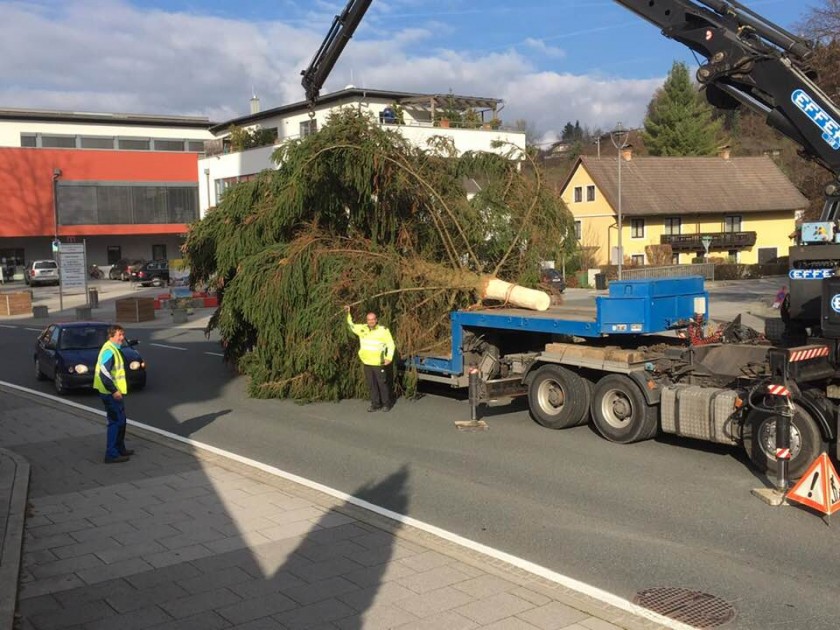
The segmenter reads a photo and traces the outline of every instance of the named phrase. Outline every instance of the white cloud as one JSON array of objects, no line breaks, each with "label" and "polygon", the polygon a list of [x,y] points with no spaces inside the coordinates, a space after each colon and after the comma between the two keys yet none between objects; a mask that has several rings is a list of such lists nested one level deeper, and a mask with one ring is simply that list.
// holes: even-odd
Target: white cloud
[{"label": "white cloud", "polygon": [[[215,122],[246,113],[253,85],[266,108],[303,100],[299,73],[309,62],[327,29],[326,21],[323,33],[281,22],[254,22],[213,16],[139,9],[121,0],[80,0],[59,6],[45,0],[0,3],[0,59],[0,107],[209,115]],[[504,98],[503,120],[527,119],[539,131],[561,128],[569,120],[609,128],[618,120],[638,125],[653,91],[662,80],[622,80],[538,71],[524,54],[513,50],[480,55],[451,50],[423,49],[432,29],[428,24],[389,33],[374,31],[375,41],[354,37],[324,91],[343,88],[353,77],[354,84],[371,88],[426,92],[446,92]],[[527,47],[544,56],[563,53],[539,40],[529,40]]]},{"label": "white cloud", "polygon": [[547,45],[544,40],[532,38],[527,38],[524,42],[525,46],[546,57],[551,58],[561,58],[565,56],[565,51],[561,48],[553,46]]}]

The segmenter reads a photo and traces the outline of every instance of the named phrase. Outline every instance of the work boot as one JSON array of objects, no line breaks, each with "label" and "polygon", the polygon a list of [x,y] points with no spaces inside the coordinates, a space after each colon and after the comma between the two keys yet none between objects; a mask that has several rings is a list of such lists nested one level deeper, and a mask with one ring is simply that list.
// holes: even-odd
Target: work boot
[{"label": "work boot", "polygon": [[120,455],[115,457],[104,457],[103,463],[107,464],[120,463],[125,462],[130,460],[130,457],[126,455]]},{"label": "work boot", "polygon": [[367,410],[367,412],[374,412],[379,411],[383,407],[371,405]]},{"label": "work boot", "polygon": [[121,457],[122,456],[130,456],[134,454],[134,449],[129,449],[127,448],[120,452]]}]

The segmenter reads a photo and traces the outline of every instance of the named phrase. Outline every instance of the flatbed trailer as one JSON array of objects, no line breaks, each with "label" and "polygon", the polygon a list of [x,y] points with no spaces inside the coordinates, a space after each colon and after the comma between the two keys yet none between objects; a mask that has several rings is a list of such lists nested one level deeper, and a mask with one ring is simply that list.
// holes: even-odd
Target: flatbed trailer
[{"label": "flatbed trailer", "polygon": [[407,362],[421,380],[467,388],[470,370],[478,370],[481,401],[507,396],[527,396],[531,417],[546,428],[560,429],[592,422],[601,435],[612,442],[629,443],[651,438],[660,432],[729,445],[742,445],[755,465],[763,471],[776,470],[775,427],[781,408],[789,402],[770,394],[767,386],[784,377],[793,390],[790,401],[796,408],[792,419],[790,474],[797,477],[830,444],[837,445],[838,424],[837,407],[827,396],[827,384],[834,375],[828,347],[817,342],[798,348],[775,348],[759,337],[748,343],[706,343],[711,340],[678,333],[707,319],[709,299],[701,277],[620,281],[611,283],[608,295],[596,297],[594,308],[559,306],[542,313],[506,307],[456,311],[451,314],[451,345],[448,354],[415,355]]}]

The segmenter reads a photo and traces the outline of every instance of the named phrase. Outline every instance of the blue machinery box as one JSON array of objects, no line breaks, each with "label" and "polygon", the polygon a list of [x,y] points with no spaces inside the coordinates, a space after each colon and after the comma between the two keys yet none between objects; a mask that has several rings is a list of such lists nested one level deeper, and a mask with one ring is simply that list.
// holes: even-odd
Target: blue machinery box
[{"label": "blue machinery box", "polygon": [[618,281],[610,284],[608,296],[596,298],[597,320],[600,334],[638,334],[662,332],[699,314],[705,317],[708,313],[708,294],[704,289],[702,277],[687,277]]}]

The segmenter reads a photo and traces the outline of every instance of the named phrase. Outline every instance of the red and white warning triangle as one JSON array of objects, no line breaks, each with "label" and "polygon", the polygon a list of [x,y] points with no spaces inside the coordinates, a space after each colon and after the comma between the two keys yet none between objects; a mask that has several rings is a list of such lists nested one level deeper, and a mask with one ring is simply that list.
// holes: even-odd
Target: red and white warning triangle
[{"label": "red and white warning triangle", "polygon": [[822,453],[811,465],[798,482],[786,495],[787,499],[797,502],[829,515],[840,509],[840,477],[826,453]]}]

